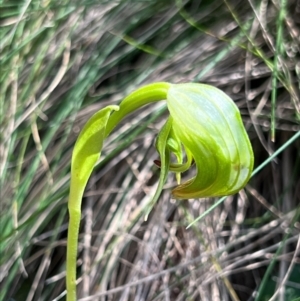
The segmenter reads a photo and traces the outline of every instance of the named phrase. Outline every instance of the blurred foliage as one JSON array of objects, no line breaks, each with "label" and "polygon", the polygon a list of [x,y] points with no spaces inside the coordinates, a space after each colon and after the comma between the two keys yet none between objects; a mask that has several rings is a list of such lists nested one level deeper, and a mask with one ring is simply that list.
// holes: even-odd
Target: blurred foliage
[{"label": "blurred foliage", "polygon": [[84,198],[78,259],[79,295],[81,300],[265,300],[275,293],[280,284],[283,289],[272,299],[281,300],[299,293],[299,259],[300,143],[298,139],[286,144],[299,131],[300,43],[299,1],[237,1],[196,1],[133,1],[61,1],[43,0],[2,1],[0,5],[1,70],[0,75],[0,173],[1,177],[0,248],[0,300],[64,300],[65,286],[66,231],[68,223],[67,206],[71,152],[79,130],[92,114],[106,105],[119,103],[122,98],[137,87],[154,81],[185,82],[204,82],[217,86],[231,96],[239,107],[255,152],[255,163],[257,167],[284,144],[284,150],[251,179],[249,185],[237,195],[229,197],[209,214],[187,230],[186,226],[210,207],[213,200],[202,199],[176,202],[170,199],[170,191],[176,180],[170,177],[160,200],[147,221],[137,217],[150,200],[157,184],[158,172],[152,161],[158,158],[154,146],[155,138],[163,122],[164,106],[160,104],[146,107],[125,120],[108,139],[103,151],[103,159],[96,168]]}]

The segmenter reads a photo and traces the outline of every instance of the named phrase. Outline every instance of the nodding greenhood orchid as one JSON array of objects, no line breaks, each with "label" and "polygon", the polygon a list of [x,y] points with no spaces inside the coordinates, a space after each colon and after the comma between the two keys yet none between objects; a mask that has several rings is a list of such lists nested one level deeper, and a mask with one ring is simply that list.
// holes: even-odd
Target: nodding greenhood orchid
[{"label": "nodding greenhood orchid", "polygon": [[[175,172],[178,184],[171,193],[177,199],[182,199],[221,196],[235,193],[245,186],[250,177],[253,167],[254,156],[250,142],[242,122],[240,113],[234,102],[223,91],[208,85],[195,83],[175,84],[160,82],[148,85],[138,89],[125,98],[118,106],[109,106],[101,110],[92,116],[83,128],[76,142],[72,156],[70,197],[68,202],[70,216],[67,251],[67,301],[76,301],[76,268],[77,244],[81,210],[81,201],[86,184],[97,161],[100,157],[103,141],[123,118],[145,104],[162,100],[166,100],[170,115],[157,137],[156,146],[160,159],[155,162],[161,169],[157,190],[152,200],[153,205],[157,200],[167,179],[168,171]],[[192,164],[196,164],[196,176],[181,184],[181,173],[187,171]],[[175,155],[177,162],[171,162],[171,153]]]},{"label": "nodding greenhood orchid", "polygon": [[[175,188],[172,193],[175,198],[197,198],[233,194],[240,190],[248,181],[252,172],[254,159],[251,145],[241,119],[240,112],[234,103],[227,95],[217,88],[207,85],[192,83],[186,84],[173,85],[168,91],[167,98],[167,103],[170,114],[172,118],[172,128],[177,138],[176,151],[179,151],[182,144],[188,154],[195,162],[197,169],[197,175],[192,179]],[[187,161],[191,162],[191,158]]]}]

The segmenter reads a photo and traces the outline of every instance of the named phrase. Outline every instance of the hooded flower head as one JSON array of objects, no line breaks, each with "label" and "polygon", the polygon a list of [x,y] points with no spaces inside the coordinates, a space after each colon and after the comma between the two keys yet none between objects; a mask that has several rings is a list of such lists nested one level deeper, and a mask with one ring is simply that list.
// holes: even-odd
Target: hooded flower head
[{"label": "hooded flower head", "polygon": [[[253,152],[238,109],[232,100],[220,90],[211,86],[197,83],[175,84],[162,82],[151,84],[140,88],[130,94],[117,106],[109,106],[101,110],[91,117],[82,130],[75,145],[72,160],[72,187],[81,187],[82,194],[94,166],[100,155],[104,140],[121,120],[130,113],[149,103],[166,99],[170,116],[158,135],[156,145],[160,158],[156,163],[161,169],[158,187],[153,200],[153,204],[157,200],[167,179],[168,171],[172,171],[176,173],[178,185],[172,192],[174,197],[180,199],[227,195],[235,193],[245,186],[250,177],[253,167]],[[187,171],[192,164],[196,164],[196,176],[181,184],[181,173]],[[177,162],[171,162],[171,152],[175,155]]]},{"label": "hooded flower head", "polygon": [[[168,134],[163,138],[168,141],[163,149],[158,149],[160,156],[166,157],[166,153],[174,153],[179,163],[172,163],[163,159],[161,164],[166,164],[162,168],[177,172],[177,178],[180,182],[179,173],[187,170],[194,161],[197,171],[195,177],[176,187],[172,192],[174,197],[178,199],[218,196],[233,194],[240,190],[248,181],[252,172],[254,159],[251,145],[243,124],[238,108],[230,98],[220,90],[208,85],[194,83],[171,85],[167,93],[167,105],[170,113]],[[186,163],[182,163],[182,146],[186,154]]]}]

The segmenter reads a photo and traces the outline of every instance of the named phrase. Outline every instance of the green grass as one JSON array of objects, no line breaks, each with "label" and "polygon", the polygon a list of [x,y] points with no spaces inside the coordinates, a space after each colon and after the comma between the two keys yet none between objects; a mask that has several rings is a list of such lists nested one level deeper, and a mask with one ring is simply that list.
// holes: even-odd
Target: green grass
[{"label": "green grass", "polygon": [[299,279],[299,260],[295,257],[299,249],[300,108],[299,93],[299,25],[296,19],[297,0],[273,2],[255,1],[55,1],[44,1],[0,1],[1,50],[0,95],[0,170],[1,174],[0,251],[0,300],[64,300],[65,282],[66,233],[68,220],[67,207],[71,153],[79,130],[93,113],[109,104],[116,104],[135,88],[154,81],[187,82],[191,81],[209,83],[222,89],[235,100],[240,109],[255,152],[255,167],[264,166],[253,176],[245,190],[214,205],[218,200],[175,201],[170,199],[170,189],[175,183],[174,176],[170,176],[160,199],[145,223],[143,213],[157,186],[158,171],[153,162],[158,156],[154,147],[155,138],[164,121],[165,109],[161,104],[146,107],[123,122],[106,141],[101,160],[95,169],[84,197],[78,257],[78,300],[192,300],[295,300],[300,296]]}]

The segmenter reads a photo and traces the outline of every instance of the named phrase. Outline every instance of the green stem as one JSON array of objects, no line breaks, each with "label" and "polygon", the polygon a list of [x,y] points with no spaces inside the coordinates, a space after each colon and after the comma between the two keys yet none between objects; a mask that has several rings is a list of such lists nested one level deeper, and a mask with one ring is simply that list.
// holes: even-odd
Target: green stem
[{"label": "green stem", "polygon": [[[99,111],[99,116],[96,114],[90,118],[78,139],[78,149],[74,152],[73,150],[71,177],[71,183],[68,207],[70,220],[69,221],[67,248],[66,285],[67,287],[67,301],[76,301],[76,266],[79,230],[81,215],[81,204],[83,195],[88,179],[97,160],[95,156],[95,152],[101,153],[103,139],[107,137],[117,124],[127,115],[139,108],[149,103],[159,101],[167,98],[167,92],[171,84],[163,82],[148,85],[135,91],[125,98],[121,103],[118,111],[114,112],[111,116],[108,115],[113,108],[108,108]],[[95,141],[91,140],[97,132],[99,125],[106,130],[104,136],[98,133],[101,143],[98,145]],[[87,165],[85,158],[90,158]],[[100,120],[103,122],[96,123]],[[95,131],[95,123],[97,128]]]},{"label": "green stem", "polygon": [[67,301],[76,301],[76,278],[77,258],[78,242],[79,230],[81,215],[81,205],[84,188],[79,189],[79,185],[74,184],[74,178],[71,182],[69,201],[68,207],[69,213],[69,225],[68,229],[67,250],[67,260],[66,275],[67,297]]},{"label": "green stem", "polygon": [[167,93],[171,85],[170,83],[164,82],[157,82],[140,88],[128,95],[121,103],[119,107],[119,111],[115,111],[110,117],[107,124],[105,137],[107,137],[118,123],[126,116],[134,111],[147,104],[163,100],[167,98]]}]

